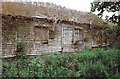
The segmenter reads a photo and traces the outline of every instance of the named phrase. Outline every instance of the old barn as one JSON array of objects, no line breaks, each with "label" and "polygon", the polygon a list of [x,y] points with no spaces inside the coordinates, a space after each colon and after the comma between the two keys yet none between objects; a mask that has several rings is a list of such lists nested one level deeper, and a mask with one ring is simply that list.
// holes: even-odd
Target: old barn
[{"label": "old barn", "polygon": [[[94,21],[96,21],[96,16],[92,14],[82,14],[77,12],[77,14],[75,14],[80,16],[70,16],[71,15],[69,12],[69,15],[70,17],[67,16],[68,14],[67,14],[69,10],[66,10],[60,13],[60,12],[59,13],[59,15],[55,14],[57,17],[53,18],[47,16],[48,17],[44,17],[40,16],[40,14],[43,15],[42,9],[36,13],[40,13],[39,16],[38,16],[34,14],[31,16],[27,16],[26,13],[21,14],[17,11],[12,13],[12,9],[9,8],[10,11],[8,11],[6,5],[8,5],[12,4],[11,6],[13,6],[13,4],[14,3],[7,3],[3,5],[3,13],[0,14],[2,17],[2,27],[0,27],[2,29],[1,32],[2,32],[1,39],[2,37],[1,44],[2,45],[1,47],[3,54],[3,56],[15,55],[17,51],[17,49],[20,43],[24,45],[24,48],[27,54],[31,54],[38,55],[43,53],[58,52],[70,52],[79,51],[84,48],[90,48],[99,46],[103,46],[109,44],[109,40],[104,33],[103,29],[104,30],[105,28],[101,25],[98,23],[102,20],[97,19],[99,21],[96,23],[92,23],[94,19]],[[44,12],[47,12],[48,14],[49,9],[48,9]],[[27,4],[22,4],[22,8],[24,6]],[[53,7],[51,11],[52,12],[54,13],[53,9]],[[29,8],[27,13],[30,13],[29,10],[30,12]],[[62,10],[57,9],[59,11],[63,11]],[[29,4],[28,4],[29,6],[31,5]]]},{"label": "old barn", "polygon": [[[3,37],[2,43],[3,55],[9,55],[13,54],[14,55],[17,49],[17,44],[22,43],[24,43],[26,52],[29,54],[38,54],[48,52],[57,52],[55,51],[63,52],[67,52],[80,51],[82,48],[87,47],[92,47],[92,45],[102,44],[99,41],[99,39],[101,39],[105,36],[100,36],[103,35],[101,32],[102,27],[96,28],[93,26],[92,25],[90,29],[90,24],[78,23],[72,21],[60,20],[59,19],[56,23],[53,19],[44,18],[20,16],[4,15],[2,15],[2,39]],[[93,30],[94,30],[98,31],[96,32],[98,36],[94,40],[91,35]],[[103,42],[104,44],[104,39]],[[94,32],[95,34],[95,31]],[[100,34],[102,35],[99,35]],[[96,40],[96,43],[95,41]]]}]

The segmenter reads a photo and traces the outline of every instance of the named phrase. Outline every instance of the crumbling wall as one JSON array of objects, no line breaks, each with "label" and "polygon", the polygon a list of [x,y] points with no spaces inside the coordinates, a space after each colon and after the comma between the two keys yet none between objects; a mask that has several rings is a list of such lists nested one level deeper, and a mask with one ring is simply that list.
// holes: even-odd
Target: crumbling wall
[{"label": "crumbling wall", "polygon": [[13,26],[13,23],[15,22],[11,21],[11,18],[7,18],[7,20],[2,19],[2,31],[3,29],[2,34],[2,39],[3,37],[2,42],[3,55],[4,55],[8,54],[6,55],[13,54],[14,54],[16,46],[15,42],[16,44],[15,39],[16,41],[15,37],[16,33],[15,35],[16,26]]},{"label": "crumbling wall", "polygon": [[14,55],[17,51],[17,46],[18,42],[22,42],[25,43],[25,47],[26,53],[30,53],[30,49],[34,46],[32,45],[34,41],[34,36],[32,31],[31,33],[32,29],[31,31],[31,26],[33,26],[34,22],[34,21],[31,22],[30,20],[26,20],[24,17],[12,16],[9,15],[5,16],[3,14],[2,23],[2,31],[3,29],[2,34],[2,39],[3,37],[2,42],[3,55]]},{"label": "crumbling wall", "polygon": [[64,52],[69,52],[80,51],[83,47],[83,32],[81,28],[82,27],[74,24],[63,23],[62,26],[63,27],[62,32],[62,47]]},{"label": "crumbling wall", "polygon": [[83,47],[91,48],[95,46],[99,47],[99,46],[104,44],[102,43],[109,43],[111,42],[109,38],[112,36],[115,36],[115,34],[111,34],[110,36],[106,37],[106,35],[104,33],[104,28],[97,26],[86,24],[82,24],[66,21],[62,21],[59,23],[54,24],[54,21],[48,19],[42,18],[41,19],[33,18],[22,16],[14,16],[8,15],[4,16],[4,15],[2,25],[3,25],[2,30],[2,43],[3,55],[10,55],[15,54],[18,42],[23,42],[25,46],[25,50],[27,54],[39,54],[47,52],[57,52],[55,51],[69,52],[80,51]]},{"label": "crumbling wall", "polygon": [[[0,56],[2,55],[2,19],[1,18],[2,18],[0,14]],[[1,7],[1,6],[0,5],[0,7]]]},{"label": "crumbling wall", "polygon": [[[3,30],[2,35],[3,39],[2,43],[3,42],[2,46],[1,46],[3,50],[3,55],[12,55],[16,53],[14,52],[18,51],[16,50],[18,42],[23,42],[25,46],[24,45],[26,53],[31,54],[36,54],[36,53],[40,54],[42,52],[59,51],[61,50],[60,45],[59,45],[61,41],[59,40],[59,36],[58,34],[60,33],[53,32],[56,30],[52,30],[51,27],[52,25],[53,27],[53,23],[50,23],[49,21],[42,19],[44,20],[33,20],[35,19],[29,20],[29,18],[26,18],[22,16],[18,17],[20,16],[12,16],[8,15],[4,17],[3,18],[3,23],[2,21],[3,28],[2,28]],[[48,37],[47,38],[47,39],[43,40],[39,40],[41,39],[36,40],[36,37],[41,38],[45,35],[47,35],[48,36],[50,31],[54,34],[55,33],[56,33],[54,37],[50,38],[51,39],[50,41]],[[38,24],[38,28],[37,29],[41,28],[41,32],[40,30],[38,30],[36,35],[36,31],[35,32],[36,28],[35,30],[36,26],[36,22]],[[36,50],[35,45],[39,43],[40,45],[39,49],[37,49]],[[48,34],[46,29],[46,31],[42,28],[47,27],[49,31],[48,30]],[[49,44],[44,42],[48,39]],[[41,33],[42,30],[45,33]],[[38,37],[37,35],[39,35]],[[48,28],[49,27],[51,28]]]},{"label": "crumbling wall", "polygon": [[92,48],[96,47],[107,46],[113,43],[114,41],[115,43],[116,37],[116,33],[113,32],[112,34],[109,34],[105,32],[106,29],[105,28],[101,26],[91,25],[83,25],[84,29],[83,28],[84,32],[83,34],[84,38],[84,46],[88,48],[90,48],[94,47]]},{"label": "crumbling wall", "polygon": [[[3,18],[3,30],[2,34],[3,39],[2,43],[3,42],[2,46],[3,48],[3,55],[14,55],[17,50],[17,45],[19,42],[23,42],[25,46],[24,45],[26,53],[31,54],[38,54],[46,52],[53,52],[58,51],[69,52],[81,49],[78,43],[76,42],[80,39],[77,38],[80,36],[75,36],[75,32],[74,34],[75,28],[79,28],[81,26],[77,26],[73,24],[67,23],[62,23],[54,25],[54,22],[46,20],[45,19],[41,20],[34,19],[30,20],[30,18],[28,18],[21,16],[12,16],[8,15],[4,17]],[[54,29],[52,28],[50,27],[54,27]]]},{"label": "crumbling wall", "polygon": [[[49,42],[42,43],[39,39],[37,42],[37,39],[34,43],[34,46],[32,52],[31,50],[31,54],[38,54],[42,53],[51,52],[61,51],[61,29],[59,26],[58,29],[54,30],[56,31],[55,37],[54,35],[54,38],[50,39],[50,38],[47,40]],[[50,29],[48,29],[48,32],[50,32]],[[45,34],[41,36],[47,35]],[[49,37],[51,36],[49,35],[48,33]],[[40,35],[41,35],[41,34],[40,33]],[[36,36],[36,35],[35,34],[35,36]],[[44,39],[44,41],[45,41],[45,40]]]}]

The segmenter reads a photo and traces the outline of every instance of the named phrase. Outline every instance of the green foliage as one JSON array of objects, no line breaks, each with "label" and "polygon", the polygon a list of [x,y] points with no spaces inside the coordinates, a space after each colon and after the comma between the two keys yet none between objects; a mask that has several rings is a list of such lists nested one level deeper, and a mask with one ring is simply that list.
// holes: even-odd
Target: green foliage
[{"label": "green foliage", "polygon": [[102,48],[99,48],[91,50],[85,49],[82,51],[78,53],[71,53],[57,54],[53,53],[49,55],[41,56],[30,56],[26,59],[19,58],[11,59],[4,59],[3,62],[3,74],[2,72],[3,77],[118,77],[120,73],[118,70],[119,70],[120,62],[118,59],[120,58],[119,51],[120,53],[120,50],[116,49],[110,49],[106,50]]},{"label": "green foliage", "polygon": [[105,29],[104,32],[104,33],[110,35],[108,34],[117,33],[120,29],[120,27],[118,26],[112,26],[111,28],[106,24],[104,24]]},{"label": "green foliage", "polygon": [[[109,12],[114,12],[112,13],[119,11],[120,11],[120,10],[119,6],[120,7],[119,3],[120,5],[120,1],[112,1],[114,2],[108,1],[101,1],[103,0],[97,1],[98,0],[94,1],[91,3],[91,11],[93,12],[98,11],[99,12],[98,16],[101,17],[102,17],[104,12],[106,11]],[[115,23],[119,23],[120,22],[119,18],[120,19],[119,17],[120,15],[116,16],[118,15],[113,14],[113,16],[109,18],[108,17],[108,15],[106,19],[108,18],[108,20],[109,20]]]}]

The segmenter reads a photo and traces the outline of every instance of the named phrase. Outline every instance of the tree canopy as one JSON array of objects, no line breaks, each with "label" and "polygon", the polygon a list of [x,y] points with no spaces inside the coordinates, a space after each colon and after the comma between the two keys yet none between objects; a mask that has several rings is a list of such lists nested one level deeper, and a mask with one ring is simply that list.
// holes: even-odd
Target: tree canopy
[{"label": "tree canopy", "polygon": [[[113,12],[114,13],[115,11],[115,14],[112,15],[112,17],[107,16],[106,18],[107,20],[112,22],[115,23],[117,23],[120,27],[120,1],[118,0],[113,1],[115,2],[110,2],[110,0],[105,1],[107,2],[100,0],[96,1],[94,0],[91,4],[91,11],[94,12],[98,11],[99,13],[98,12],[98,17],[102,17],[104,12],[106,11],[109,12]],[[118,14],[116,14],[117,11]]]}]

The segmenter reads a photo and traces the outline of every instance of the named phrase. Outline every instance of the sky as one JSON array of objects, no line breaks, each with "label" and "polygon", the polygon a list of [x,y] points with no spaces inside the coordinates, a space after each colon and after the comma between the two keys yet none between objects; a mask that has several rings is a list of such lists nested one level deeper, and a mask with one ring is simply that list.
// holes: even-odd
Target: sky
[{"label": "sky", "polygon": [[[90,12],[91,6],[90,2],[91,3],[95,0],[32,0],[30,1],[34,1],[47,2],[52,3],[58,5],[62,5],[60,6],[64,7],[76,10],[86,12]],[[104,20],[106,15],[112,16],[114,14],[112,12],[110,13],[111,12],[107,13],[109,12],[104,12],[103,14],[103,18]],[[98,13],[99,12],[95,12],[93,13],[97,15]],[[29,0],[25,0],[27,1]]]}]

